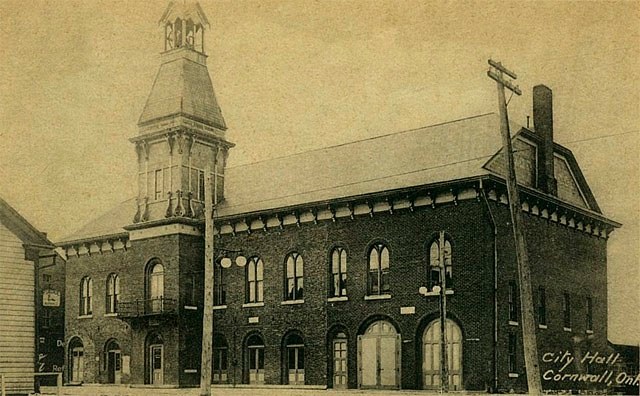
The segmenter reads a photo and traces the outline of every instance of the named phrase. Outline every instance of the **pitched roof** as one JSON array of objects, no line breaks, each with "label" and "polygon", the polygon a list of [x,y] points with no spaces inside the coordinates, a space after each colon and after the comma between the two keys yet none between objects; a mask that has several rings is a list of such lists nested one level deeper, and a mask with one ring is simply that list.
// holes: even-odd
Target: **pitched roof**
[{"label": "pitched roof", "polygon": [[230,168],[226,171],[225,200],[218,208],[218,215],[224,216],[360,195],[393,189],[460,179],[488,173],[482,166],[500,147],[501,142],[497,115],[492,113],[426,127],[389,134],[345,144],[314,150],[288,156]]},{"label": "pitched roof", "polygon": [[224,130],[227,128],[216,98],[212,82],[205,64],[196,61],[190,58],[198,56],[190,50],[182,47],[182,49],[173,50],[173,54],[167,54],[168,60],[161,65],[142,113],[139,120],[139,126],[155,120],[175,115],[183,115]]},{"label": "pitched roof", "polygon": [[[227,168],[225,178],[225,201],[218,206],[218,216],[230,216],[314,202],[319,202],[401,188],[455,180],[482,175],[490,173],[483,166],[501,147],[498,115],[490,113],[436,125],[384,135],[340,145],[313,150],[245,165]],[[62,240],[71,241],[126,232],[122,227],[131,224],[135,210],[135,200],[131,199],[122,203]],[[516,131],[520,128],[514,124],[511,131]]]},{"label": "pitched roof", "polygon": [[0,198],[0,222],[26,244],[41,245],[38,247],[54,247],[53,243],[49,241],[45,234],[38,230],[18,212],[2,198]]}]

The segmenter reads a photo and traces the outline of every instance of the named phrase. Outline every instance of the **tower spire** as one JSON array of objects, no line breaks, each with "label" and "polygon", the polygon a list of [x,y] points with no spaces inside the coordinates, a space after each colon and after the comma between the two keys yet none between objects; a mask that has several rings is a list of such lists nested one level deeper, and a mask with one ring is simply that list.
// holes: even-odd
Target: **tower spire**
[{"label": "tower spire", "polygon": [[138,172],[139,186],[137,214],[133,217],[136,224],[168,219],[203,218],[205,168],[213,169],[209,176],[214,180],[214,202],[221,202],[224,198],[224,173],[228,151],[234,145],[226,139],[226,125],[219,107],[206,63],[207,56],[204,50],[205,29],[209,27],[209,22],[199,4],[191,1],[170,2],[159,23],[165,48],[161,53],[161,64],[138,123],[139,135],[130,139],[136,146],[138,157]]}]

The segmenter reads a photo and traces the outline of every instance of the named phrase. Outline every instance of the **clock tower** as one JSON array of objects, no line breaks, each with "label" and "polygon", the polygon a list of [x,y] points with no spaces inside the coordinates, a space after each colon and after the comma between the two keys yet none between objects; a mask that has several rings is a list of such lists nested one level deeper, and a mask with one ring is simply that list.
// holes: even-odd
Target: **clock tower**
[{"label": "clock tower", "polygon": [[215,95],[212,82],[206,64],[207,57],[204,46],[205,34],[210,24],[199,4],[181,1],[170,3],[159,22],[163,42],[160,67],[138,123],[139,135],[129,140],[135,144],[138,164],[138,193],[135,213],[132,217],[135,228],[143,228],[159,223],[188,222],[203,218],[203,209],[205,186],[205,169],[210,169],[214,180],[213,185],[215,204],[224,200],[224,176],[228,150],[235,145],[226,140],[225,132],[227,128]]}]

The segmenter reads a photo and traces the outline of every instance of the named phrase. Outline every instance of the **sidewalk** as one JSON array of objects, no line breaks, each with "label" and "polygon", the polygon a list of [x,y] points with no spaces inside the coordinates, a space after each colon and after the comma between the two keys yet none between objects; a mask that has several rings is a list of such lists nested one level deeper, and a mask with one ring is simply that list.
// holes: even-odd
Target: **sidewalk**
[{"label": "sidewalk", "polygon": [[[419,396],[440,395],[439,392],[420,390],[365,390],[351,389],[347,390],[301,389],[295,389],[279,387],[260,388],[238,387],[225,387],[213,386],[212,391],[212,396],[325,396],[346,396],[350,395],[367,396],[384,396],[388,395],[409,396]],[[83,396],[142,396],[146,395],[161,396],[200,396],[199,388],[167,388],[135,387],[111,385],[84,385],[82,386],[65,386],[62,390],[62,395]],[[41,387],[42,395],[55,395],[56,387]],[[487,395],[482,392],[469,393],[465,392],[451,392],[452,395]]]}]

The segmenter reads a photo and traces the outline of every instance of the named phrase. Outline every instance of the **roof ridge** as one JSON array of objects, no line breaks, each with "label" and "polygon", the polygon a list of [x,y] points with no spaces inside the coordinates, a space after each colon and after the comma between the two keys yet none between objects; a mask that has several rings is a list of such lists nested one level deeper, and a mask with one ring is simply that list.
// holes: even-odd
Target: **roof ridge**
[{"label": "roof ridge", "polygon": [[250,166],[269,161],[278,160],[291,157],[318,151],[326,150],[349,145],[396,135],[418,131],[418,130],[432,128],[457,122],[483,117],[490,115],[497,114],[494,112],[489,112],[487,113],[465,117],[449,121],[429,125],[425,126],[378,135],[361,139],[324,147],[316,148],[276,157],[269,158],[248,163],[229,167],[226,169],[235,169]]}]

